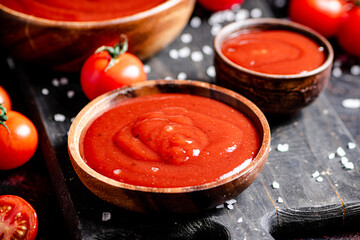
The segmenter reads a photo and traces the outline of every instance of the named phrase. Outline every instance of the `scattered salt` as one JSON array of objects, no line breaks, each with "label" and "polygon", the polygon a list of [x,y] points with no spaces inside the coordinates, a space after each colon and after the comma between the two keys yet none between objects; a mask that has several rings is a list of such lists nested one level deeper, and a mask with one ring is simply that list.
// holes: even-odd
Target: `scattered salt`
[{"label": "scattered salt", "polygon": [[185,80],[187,78],[187,74],[185,72],[181,72],[177,75],[177,79],[181,80]]},{"label": "scattered salt", "polygon": [[323,180],[323,177],[320,176],[316,178],[316,181],[319,182],[323,182],[324,178]]},{"label": "scattered salt", "polygon": [[287,152],[289,149],[289,144],[285,143],[286,144],[278,144],[277,147],[277,151],[282,152]]},{"label": "scattered salt", "polygon": [[191,34],[189,33],[184,33],[180,36],[180,40],[184,43],[186,44],[192,42],[193,38]]},{"label": "scattered salt", "polygon": [[67,97],[69,98],[73,98],[75,94],[75,91],[73,90],[68,90],[67,93]]},{"label": "scattered salt", "polygon": [[193,62],[199,62],[203,60],[204,58],[203,54],[201,54],[203,53],[199,51],[195,51],[191,53],[191,58]]},{"label": "scattered salt", "polygon": [[180,58],[185,58],[190,56],[191,52],[190,48],[186,47],[184,47],[180,49],[179,48],[178,55]]},{"label": "scattered salt", "polygon": [[41,91],[42,94],[44,95],[48,95],[49,94],[49,90],[47,88],[43,88]]},{"label": "scattered salt", "polygon": [[55,79],[52,79],[52,85],[56,87],[60,86],[60,82],[57,78],[53,78]]},{"label": "scattered salt", "polygon": [[313,173],[312,176],[314,178],[316,178],[320,176],[320,173],[317,171]]},{"label": "scattered salt", "polygon": [[350,73],[353,75],[360,75],[360,66],[358,65],[353,65],[350,69]]},{"label": "scattered salt", "polygon": [[230,210],[234,209],[234,206],[232,204],[228,204],[226,207]]},{"label": "scattered salt", "polygon": [[332,74],[334,77],[338,77],[337,78],[342,76],[342,70],[338,67],[334,67],[332,71]]},{"label": "scattered salt", "polygon": [[351,162],[349,162],[344,165],[345,169],[350,170],[354,169],[354,164]]},{"label": "scattered salt", "polygon": [[227,200],[226,203],[231,205],[237,202],[237,200],[235,199],[229,199],[231,200]]},{"label": "scattered salt", "polygon": [[336,154],[334,153],[330,153],[328,156],[329,161],[330,160],[335,158]]},{"label": "scattered salt", "polygon": [[155,172],[159,171],[159,168],[157,167],[153,167],[151,168],[153,172]]},{"label": "scattered salt", "polygon": [[114,168],[113,173],[117,175],[121,173],[121,169],[115,169]]},{"label": "scattered salt", "polygon": [[109,212],[103,212],[102,215],[102,221],[109,221],[111,218],[111,213]]},{"label": "scattered salt", "polygon": [[238,223],[239,223],[243,222],[243,218],[242,217],[238,219],[237,222]]},{"label": "scattered salt", "polygon": [[277,202],[279,203],[283,203],[285,201],[280,197],[278,197]]},{"label": "scattered salt", "polygon": [[214,36],[221,30],[222,26],[221,24],[214,24],[211,29],[211,34]]},{"label": "scattered salt", "polygon": [[190,21],[190,26],[194,28],[197,28],[201,26],[201,18],[197,16],[193,17]]},{"label": "scattered salt", "polygon": [[207,55],[212,55],[213,53],[213,49],[208,45],[204,45],[202,48],[202,52]]},{"label": "scattered salt", "polygon": [[274,181],[272,184],[272,188],[275,189],[279,189],[280,188],[280,184],[278,182]]},{"label": "scattered salt", "polygon": [[215,67],[213,66],[209,66],[206,71],[206,72],[209,77],[215,77],[216,75]]},{"label": "scattered salt", "polygon": [[173,79],[171,76],[167,76],[163,79],[168,80],[173,80]]},{"label": "scattered salt", "polygon": [[255,8],[250,11],[250,16],[253,18],[260,18],[262,15],[262,10],[259,8]]},{"label": "scattered salt", "polygon": [[58,113],[54,115],[54,120],[58,122],[63,122],[67,119],[66,118],[63,114]]},{"label": "scattered salt", "polygon": [[224,204],[219,204],[221,205],[217,205],[216,208],[216,209],[220,209],[224,208]]},{"label": "scattered salt", "polygon": [[282,8],[285,7],[285,6],[287,2],[286,0],[275,0],[274,5],[274,6],[278,8]]},{"label": "scattered salt", "polygon": [[355,149],[356,148],[356,144],[352,142],[349,142],[347,146],[349,150],[350,149]]},{"label": "scattered salt", "polygon": [[244,20],[248,18],[249,18],[250,14],[248,10],[246,9],[241,9],[236,13],[235,18],[235,20],[238,21]]},{"label": "scattered salt", "polygon": [[61,85],[67,85],[69,81],[68,78],[64,77],[61,77],[59,81]]},{"label": "scattered salt", "polygon": [[349,159],[345,156],[341,157],[341,160],[340,161],[342,165],[345,165],[349,163]]},{"label": "scattered salt", "polygon": [[169,54],[170,58],[174,59],[178,59],[179,58],[179,54],[178,50],[174,49],[171,49],[169,52]]},{"label": "scattered salt", "polygon": [[147,73],[147,74],[151,72],[151,66],[146,64],[145,63],[143,70],[144,68],[145,73]]},{"label": "scattered salt", "polygon": [[348,98],[349,99],[344,99],[342,102],[342,106],[345,108],[351,109],[355,109],[360,108],[360,99]]},{"label": "scattered salt", "polygon": [[346,153],[342,147],[338,147],[336,151],[337,155],[341,157],[345,156],[346,154]]}]

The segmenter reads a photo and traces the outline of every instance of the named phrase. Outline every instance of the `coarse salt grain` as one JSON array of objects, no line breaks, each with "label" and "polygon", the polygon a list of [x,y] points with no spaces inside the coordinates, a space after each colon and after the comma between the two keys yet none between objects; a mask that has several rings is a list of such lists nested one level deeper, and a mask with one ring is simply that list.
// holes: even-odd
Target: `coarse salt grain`
[{"label": "coarse salt grain", "polygon": [[114,168],[113,173],[117,175],[121,173],[121,169],[115,169]]},{"label": "coarse salt grain", "polygon": [[155,172],[159,171],[159,168],[157,167],[153,167],[151,168],[153,172]]},{"label": "coarse salt grain", "polygon": [[344,99],[342,102],[342,106],[345,108],[351,109],[355,109],[360,108],[360,99],[348,98],[349,99]]},{"label": "coarse salt grain", "polygon": [[56,87],[60,86],[60,83],[58,79],[57,78],[53,78],[55,79],[52,79],[52,85]]},{"label": "coarse salt grain", "polygon": [[224,12],[223,10],[224,20],[230,22],[231,22],[235,20],[235,15],[233,11],[229,10],[225,10]]},{"label": "coarse salt grain", "polygon": [[345,156],[346,154],[345,150],[341,147],[338,147],[336,151],[336,154],[341,157]]},{"label": "coarse salt grain", "polygon": [[235,199],[231,199],[226,201],[227,204],[231,204],[231,205],[237,202],[237,200]]},{"label": "coarse salt grain", "polygon": [[73,98],[75,94],[75,91],[73,90],[68,90],[67,93],[67,97],[69,98]]},{"label": "coarse salt grain", "polygon": [[213,49],[208,45],[204,45],[202,48],[202,52],[207,55],[212,55],[213,53]]},{"label": "coarse salt grain", "polygon": [[167,76],[163,79],[168,80],[173,80],[173,77],[169,76]]},{"label": "coarse salt grain", "polygon": [[248,18],[249,18],[250,14],[248,10],[246,9],[241,9],[236,13],[235,18],[235,20],[238,21],[244,20]]},{"label": "coarse salt grain", "polygon": [[340,161],[342,165],[347,165],[345,164],[349,163],[349,159],[345,156],[341,157],[341,160]]},{"label": "coarse salt grain", "polygon": [[277,147],[277,151],[282,152],[287,152],[289,149],[289,144],[285,143],[286,144],[278,144]]},{"label": "coarse salt grain", "polygon": [[191,53],[191,58],[193,62],[201,62],[204,58],[203,54],[201,54],[203,53],[199,51],[195,51]]},{"label": "coarse salt grain", "polygon": [[234,209],[234,206],[232,204],[229,204],[225,206],[230,210]]},{"label": "coarse salt grain", "polygon": [[280,188],[280,184],[278,182],[274,181],[271,186],[272,186],[273,189],[279,189]]},{"label": "coarse salt grain", "polygon": [[179,49],[178,54],[180,58],[186,58],[190,56],[191,52],[190,48],[186,47],[182,47],[184,48]]},{"label": "coarse salt grain", "polygon": [[285,6],[287,2],[286,0],[275,0],[274,5],[274,6],[278,8],[282,8],[285,7]]},{"label": "coarse salt grain", "polygon": [[224,208],[224,204],[219,204],[221,205],[217,205],[216,208],[216,209],[220,209]]},{"label": "coarse salt grain", "polygon": [[147,72],[147,74],[151,72],[151,66],[147,64],[145,64],[143,68],[145,72],[146,74]]},{"label": "coarse salt grain", "polygon": [[350,69],[350,73],[353,75],[360,75],[360,66],[358,65],[353,65]]},{"label": "coarse salt grain", "polygon": [[332,71],[332,74],[334,77],[338,77],[337,78],[342,76],[342,70],[338,67],[334,67]]},{"label": "coarse salt grain", "polygon": [[190,21],[190,25],[192,28],[196,28],[200,27],[202,22],[200,17],[196,16],[194,16]]},{"label": "coarse salt grain", "polygon": [[259,8],[255,8],[250,11],[250,16],[253,18],[260,18],[262,15],[262,10]]},{"label": "coarse salt grain", "polygon": [[54,115],[54,120],[58,122],[63,122],[67,119],[66,118],[63,114],[58,113]]},{"label": "coarse salt grain", "polygon": [[170,58],[174,59],[178,59],[179,58],[179,54],[178,50],[174,49],[171,49],[169,52],[169,54]]},{"label": "coarse salt grain", "polygon": [[221,30],[222,26],[221,24],[214,24],[211,29],[211,34],[214,36]]},{"label": "coarse salt grain", "polygon": [[185,80],[187,78],[187,74],[185,72],[181,72],[177,75],[177,79],[181,80]]},{"label": "coarse salt grain", "polygon": [[323,177],[320,176],[316,178],[316,181],[319,182],[323,182],[324,178],[323,180]]},{"label": "coarse salt grain", "polygon": [[285,201],[280,197],[278,197],[277,202],[279,203],[283,203]]},{"label": "coarse salt grain", "polygon": [[316,178],[320,176],[320,173],[317,171],[313,173],[312,176],[314,178]]},{"label": "coarse salt grain", "polygon": [[209,66],[206,71],[206,72],[209,77],[215,77],[216,75],[215,67],[213,66]]},{"label": "coarse salt grain", "polygon": [[237,221],[237,223],[242,223],[243,222],[243,218],[241,216]]},{"label": "coarse salt grain", "polygon": [[109,221],[111,218],[111,213],[109,212],[103,212],[102,215],[102,221]]},{"label": "coarse salt grain", "polygon": [[347,146],[349,150],[350,149],[355,149],[356,148],[356,144],[352,142],[349,142]]},{"label": "coarse salt grain", "polygon": [[48,95],[49,94],[49,90],[47,88],[43,88],[41,91],[42,94],[44,95]]},{"label": "coarse salt grain", "polygon": [[330,153],[328,156],[329,161],[330,160],[335,158],[336,154],[334,153]]},{"label": "coarse salt grain", "polygon": [[350,170],[354,169],[354,164],[351,162],[347,162],[349,163],[344,164],[345,169]]},{"label": "coarse salt grain", "polygon": [[186,44],[192,42],[193,38],[191,34],[189,33],[185,33],[181,35],[180,38],[181,41]]},{"label": "coarse salt grain", "polygon": [[61,77],[60,80],[59,79],[61,85],[67,85],[69,81],[68,78],[64,77]]}]

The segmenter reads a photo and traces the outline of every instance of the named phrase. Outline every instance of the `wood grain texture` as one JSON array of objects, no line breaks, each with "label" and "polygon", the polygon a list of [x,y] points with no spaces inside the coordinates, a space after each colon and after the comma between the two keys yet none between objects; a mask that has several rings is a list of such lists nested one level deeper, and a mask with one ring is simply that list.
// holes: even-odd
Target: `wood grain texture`
[{"label": "wood grain texture", "polygon": [[0,5],[0,33],[1,37],[0,42],[2,49],[9,53],[14,58],[51,67],[58,70],[73,71],[78,71],[84,60],[94,52],[99,46],[106,45],[112,46],[118,42],[120,34],[127,34],[129,41],[129,51],[142,59],[148,58],[172,42],[184,28],[193,10],[195,4],[195,0],[172,0],[164,3],[146,13],[141,13],[131,16],[107,21],[91,22],[62,22],[38,18],[19,13]]}]

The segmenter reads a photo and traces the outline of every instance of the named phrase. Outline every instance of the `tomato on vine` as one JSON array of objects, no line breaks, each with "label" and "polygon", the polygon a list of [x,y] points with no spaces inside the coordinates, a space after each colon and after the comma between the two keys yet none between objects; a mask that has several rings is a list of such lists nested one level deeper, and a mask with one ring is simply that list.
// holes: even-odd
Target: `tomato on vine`
[{"label": "tomato on vine", "polygon": [[131,53],[127,53],[128,45],[127,37],[125,35],[121,35],[119,43],[113,47],[105,46],[101,47],[95,51],[96,52],[86,60],[81,70],[80,80],[82,89],[86,96],[91,100],[104,93],[133,83],[145,81],[147,80],[147,76],[144,70],[144,66],[140,59]]},{"label": "tomato on vine", "polygon": [[15,168],[20,166],[27,162],[34,154],[37,148],[38,142],[38,134],[37,130],[32,122],[27,117],[20,113],[15,111],[6,111],[6,109],[0,105],[0,124],[3,124],[0,127],[0,170],[6,170]]},{"label": "tomato on vine", "polygon": [[34,240],[36,237],[38,229],[38,221],[36,212],[32,206],[28,202],[22,198],[14,195],[2,195],[0,198],[0,239],[5,240],[17,239],[20,240]]}]

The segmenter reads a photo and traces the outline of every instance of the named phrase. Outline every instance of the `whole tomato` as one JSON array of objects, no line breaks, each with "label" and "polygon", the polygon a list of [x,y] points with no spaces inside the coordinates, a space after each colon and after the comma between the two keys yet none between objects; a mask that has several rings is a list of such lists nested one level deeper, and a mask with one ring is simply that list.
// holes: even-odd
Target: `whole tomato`
[{"label": "whole tomato", "polygon": [[199,0],[197,1],[201,4],[200,5],[207,9],[211,11],[217,11],[222,10],[229,9],[235,4],[241,4],[245,1],[243,0]]},{"label": "whole tomato", "polygon": [[0,104],[3,104],[1,105],[9,111],[9,109],[10,111],[12,107],[12,103],[9,95],[5,89],[1,86],[0,87]]},{"label": "whole tomato", "polygon": [[6,112],[4,108],[0,108],[1,112],[0,117],[2,126],[0,126],[0,170],[6,170],[15,168],[27,162],[34,154],[37,148],[38,142],[38,133],[33,123],[26,117],[20,113],[15,111],[10,111]]},{"label": "whole tomato", "polygon": [[341,0],[291,0],[289,7],[289,16],[291,20],[307,26],[317,31],[326,37],[331,37],[336,35],[342,22],[347,10],[347,5],[345,1]]},{"label": "whole tomato", "polygon": [[0,239],[5,240],[15,239],[22,240],[34,240],[36,237],[38,229],[38,221],[36,212],[32,206],[28,202],[22,198],[14,195],[2,195],[0,198]]},{"label": "whole tomato", "polygon": [[343,49],[351,54],[355,55],[360,57],[360,7],[355,7],[349,11],[347,17],[342,24],[340,28],[337,36],[339,44]]},{"label": "whole tomato", "polygon": [[139,58],[130,53],[127,53],[127,38],[122,35],[119,43],[113,47],[101,47],[92,55],[87,59],[82,67],[80,79],[82,89],[86,96],[91,100],[104,93],[130,84],[147,80],[147,76],[144,70],[143,64]]}]

